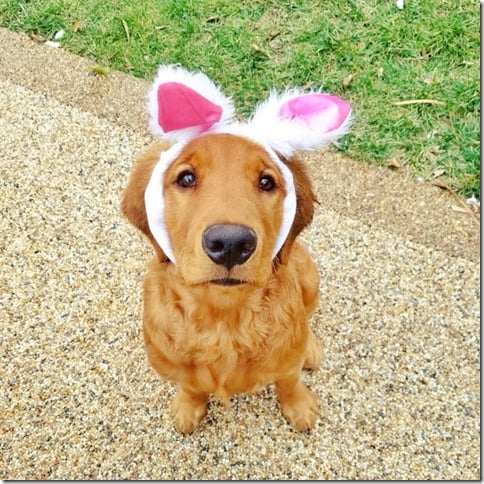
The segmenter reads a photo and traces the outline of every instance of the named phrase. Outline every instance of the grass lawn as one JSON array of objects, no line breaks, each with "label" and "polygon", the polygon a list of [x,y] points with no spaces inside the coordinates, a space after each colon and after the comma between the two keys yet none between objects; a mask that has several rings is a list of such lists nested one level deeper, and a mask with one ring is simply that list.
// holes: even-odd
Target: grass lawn
[{"label": "grass lawn", "polygon": [[[480,195],[480,6],[472,0],[406,0],[403,9],[397,8],[395,0],[259,0],[235,2],[228,0],[0,0],[0,25],[13,30],[20,30],[50,39],[62,28],[67,32],[61,43],[65,48],[92,59],[102,66],[129,72],[136,76],[151,80],[159,63],[179,63],[190,69],[202,70],[234,98],[241,114],[248,115],[258,101],[263,99],[271,88],[282,89],[295,86],[329,91],[347,99],[353,106],[356,119],[351,135],[346,137],[340,149],[355,159],[384,164],[405,166],[426,179],[442,177],[464,196]],[[433,101],[400,105],[395,102],[422,100]]]}]

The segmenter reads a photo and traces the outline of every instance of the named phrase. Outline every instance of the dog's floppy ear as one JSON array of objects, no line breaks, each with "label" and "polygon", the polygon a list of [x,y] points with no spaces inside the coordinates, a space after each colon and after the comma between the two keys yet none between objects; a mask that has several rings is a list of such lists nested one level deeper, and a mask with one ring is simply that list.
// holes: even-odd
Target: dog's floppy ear
[{"label": "dog's floppy ear", "polygon": [[282,94],[272,93],[267,100],[257,107],[247,126],[254,136],[262,140],[276,152],[288,159],[298,152],[322,148],[331,143],[336,143],[339,138],[348,132],[352,120],[351,107],[346,101],[330,94],[318,93],[303,93],[297,90],[292,90]]},{"label": "dog's floppy ear", "polygon": [[226,124],[232,118],[234,111],[231,99],[225,96],[215,84],[204,73],[193,73],[179,67],[162,65],[159,69],[157,76],[148,95],[148,111],[150,115],[149,125],[153,133],[162,138],[168,139],[173,142],[185,142],[211,129],[216,129]]},{"label": "dog's floppy ear", "polygon": [[287,262],[293,243],[302,230],[311,223],[314,213],[314,203],[317,201],[313,191],[311,182],[306,170],[304,163],[294,155],[290,160],[284,161],[286,165],[290,170],[293,176],[296,194],[296,213],[288,236],[278,254],[279,261],[284,264]]},{"label": "dog's floppy ear", "polygon": [[170,146],[166,143],[157,143],[141,155],[136,161],[133,167],[128,184],[123,194],[121,204],[121,211],[126,218],[137,228],[146,235],[152,244],[160,261],[166,261],[168,259],[153,236],[149,228],[145,205],[145,191],[151,176],[154,167],[159,161],[161,152]]}]

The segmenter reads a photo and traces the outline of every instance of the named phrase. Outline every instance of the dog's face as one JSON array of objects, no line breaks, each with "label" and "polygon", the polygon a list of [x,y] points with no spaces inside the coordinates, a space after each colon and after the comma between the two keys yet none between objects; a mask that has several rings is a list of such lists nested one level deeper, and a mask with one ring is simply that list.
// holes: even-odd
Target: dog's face
[{"label": "dog's face", "polygon": [[232,135],[207,135],[191,141],[168,169],[164,178],[165,218],[180,274],[188,284],[212,283],[217,284],[235,284],[245,283],[264,284],[270,271],[271,256],[282,219],[282,205],[286,192],[281,174],[265,150],[252,142]]},{"label": "dog's face", "polygon": [[[177,271],[187,285],[209,284],[223,286],[239,286],[245,284],[260,286],[265,285],[272,271],[272,255],[281,224],[286,190],[281,172],[264,148],[242,137],[226,134],[211,134],[196,138],[188,143],[164,174],[163,187],[165,205],[164,217],[176,261]],[[136,165],[122,203],[122,210],[131,222],[147,234],[161,258],[162,252],[149,231],[143,204],[143,193],[154,165],[159,158],[159,150],[147,158],[141,158]],[[296,216],[286,244],[280,251],[280,259],[289,252],[291,243],[300,231],[312,220],[314,198],[309,181],[300,163],[295,160],[287,163],[293,174],[297,196],[297,207]]]}]

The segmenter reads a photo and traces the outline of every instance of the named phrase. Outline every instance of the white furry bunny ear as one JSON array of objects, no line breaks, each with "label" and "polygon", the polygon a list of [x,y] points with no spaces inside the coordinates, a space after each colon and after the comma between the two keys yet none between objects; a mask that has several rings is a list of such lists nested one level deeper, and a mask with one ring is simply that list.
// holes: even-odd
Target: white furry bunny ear
[{"label": "white furry bunny ear", "polygon": [[231,100],[223,95],[219,89],[208,77],[201,73],[192,73],[182,68],[167,66],[161,66],[148,97],[148,109],[150,116],[150,128],[155,135],[169,139],[174,142],[186,141],[208,130],[220,127],[227,123],[233,115],[234,109]]},{"label": "white furry bunny ear", "polygon": [[351,121],[351,106],[345,101],[335,96],[321,93],[304,93],[297,91],[290,91],[283,94],[272,93],[268,99],[257,108],[247,127],[257,138],[262,140],[274,150],[283,156],[288,157],[299,151],[321,148],[331,143],[335,143],[342,136],[348,132]]}]

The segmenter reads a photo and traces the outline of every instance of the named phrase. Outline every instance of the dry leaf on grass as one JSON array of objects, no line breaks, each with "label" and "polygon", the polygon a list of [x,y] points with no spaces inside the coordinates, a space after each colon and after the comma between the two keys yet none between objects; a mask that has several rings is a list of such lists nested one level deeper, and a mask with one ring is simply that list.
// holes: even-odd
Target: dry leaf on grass
[{"label": "dry leaf on grass", "polygon": [[125,32],[127,43],[130,43],[130,34],[129,27],[126,21],[122,18],[121,21]]},{"label": "dry leaf on grass", "polygon": [[261,47],[256,44],[252,44],[251,46],[253,50],[259,54],[260,54],[269,59],[271,59],[271,57],[269,53]]},{"label": "dry leaf on grass", "polygon": [[342,83],[342,86],[345,90],[349,88],[355,76],[356,75],[352,73],[345,77]]},{"label": "dry leaf on grass", "polygon": [[434,170],[433,175],[432,173],[433,178],[438,178],[445,174],[446,171],[445,168],[437,168],[439,169]]},{"label": "dry leaf on grass", "polygon": [[217,15],[213,15],[213,16],[207,18],[204,22],[208,24],[210,23],[214,24],[218,24],[223,25],[225,22],[224,18]]},{"label": "dry leaf on grass", "polygon": [[313,81],[309,81],[301,88],[304,90],[308,90],[312,88],[314,86],[314,82]]},{"label": "dry leaf on grass", "polygon": [[397,101],[393,102],[393,105],[400,106],[410,105],[415,104],[431,104],[436,105],[445,106],[445,102],[437,100],[431,99],[413,99],[411,100]]},{"label": "dry leaf on grass", "polygon": [[29,38],[35,42],[39,43],[43,43],[45,42],[45,38],[41,36],[31,32],[30,34],[29,32]]},{"label": "dry leaf on grass", "polygon": [[267,40],[272,40],[282,34],[282,32],[278,30],[274,30],[276,31],[271,31],[266,37]]},{"label": "dry leaf on grass", "polygon": [[396,158],[393,158],[389,160],[388,165],[390,168],[401,169],[402,167],[401,165]]},{"label": "dry leaf on grass", "polygon": [[74,31],[72,32],[77,32],[82,29],[82,25],[81,22],[77,21],[75,21],[71,23],[71,29]]}]

